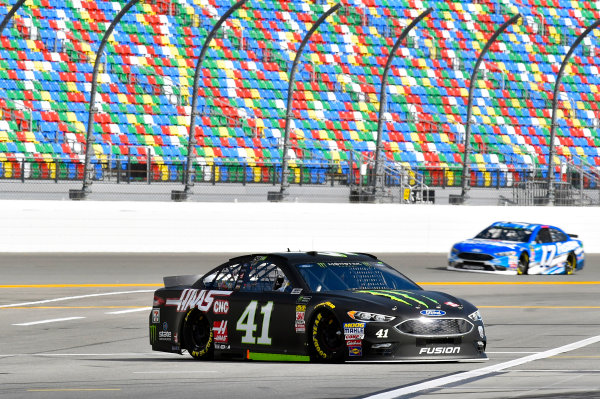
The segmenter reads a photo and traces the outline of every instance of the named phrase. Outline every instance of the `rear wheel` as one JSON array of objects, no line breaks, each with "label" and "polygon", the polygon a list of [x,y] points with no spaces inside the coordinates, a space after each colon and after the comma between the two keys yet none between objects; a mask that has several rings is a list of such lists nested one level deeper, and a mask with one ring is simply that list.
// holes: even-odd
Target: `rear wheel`
[{"label": "rear wheel", "polygon": [[185,318],[183,331],[184,345],[187,350],[193,358],[201,360],[207,360],[212,358],[213,354],[213,331],[207,317],[199,311],[192,310],[188,312]]},{"label": "rear wheel", "polygon": [[345,345],[343,332],[340,324],[336,317],[329,311],[322,311],[317,314],[311,326],[310,343],[309,343],[311,358],[316,361],[327,362],[341,362],[344,358]]},{"label": "rear wheel", "polygon": [[529,258],[528,254],[525,252],[520,256],[517,268],[517,274],[521,275],[525,275],[528,274],[529,262]]},{"label": "rear wheel", "polygon": [[564,274],[570,275],[574,273],[576,266],[577,261],[574,253],[570,253],[568,256],[565,266],[565,269]]}]

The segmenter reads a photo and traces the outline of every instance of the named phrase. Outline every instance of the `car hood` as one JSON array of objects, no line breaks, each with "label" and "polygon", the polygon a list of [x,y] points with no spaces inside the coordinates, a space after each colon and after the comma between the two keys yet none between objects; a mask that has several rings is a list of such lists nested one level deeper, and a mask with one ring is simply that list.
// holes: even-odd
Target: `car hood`
[{"label": "car hood", "polygon": [[487,253],[491,254],[499,252],[516,250],[520,245],[525,244],[511,241],[506,241],[482,239],[469,239],[458,243],[454,245],[454,248],[461,252],[474,252]]},{"label": "car hood", "polygon": [[[357,290],[339,294],[352,300],[355,305],[359,303],[373,305],[373,308],[382,307],[390,311],[413,314],[419,314],[429,316],[443,316],[444,314],[461,313],[468,311],[474,311],[475,307],[467,301],[442,292],[419,290]],[[367,309],[354,309],[357,310],[369,310]]]}]

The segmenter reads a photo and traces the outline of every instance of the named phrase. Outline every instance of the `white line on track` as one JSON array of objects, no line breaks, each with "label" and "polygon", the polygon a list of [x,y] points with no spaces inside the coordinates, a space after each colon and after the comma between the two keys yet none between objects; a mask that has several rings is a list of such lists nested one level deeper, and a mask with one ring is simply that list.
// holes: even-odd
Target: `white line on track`
[{"label": "white line on track", "polygon": [[578,349],[595,343],[600,342],[600,335],[599,335],[563,346],[510,361],[462,373],[436,379],[417,384],[396,389],[365,397],[365,399],[389,399],[402,397],[404,395],[412,394],[418,392],[431,389],[469,379],[480,377],[533,361],[550,357],[562,353]]},{"label": "white line on track", "polygon": [[212,370],[181,370],[177,371],[134,371],[133,374],[173,374],[192,373],[215,373],[218,371]]},{"label": "white line on track", "polygon": [[130,313],[143,311],[147,311],[152,309],[152,307],[145,307],[143,308],[139,308],[122,310],[118,311],[107,312],[104,314],[109,314],[114,315]]},{"label": "white line on track", "polygon": [[94,297],[114,295],[128,294],[137,293],[146,293],[153,292],[156,290],[136,290],[132,291],[127,291],[113,292],[83,295],[59,298],[44,300],[29,302],[18,303],[14,304],[0,305],[0,308],[5,308],[25,306],[32,305],[55,302],[62,301],[87,298]]},{"label": "white line on track", "polygon": [[86,318],[84,317],[67,317],[69,318],[65,318],[51,319],[38,321],[22,323],[14,324],[11,325],[18,326],[29,326],[33,325],[50,323],[63,321],[67,321]]}]

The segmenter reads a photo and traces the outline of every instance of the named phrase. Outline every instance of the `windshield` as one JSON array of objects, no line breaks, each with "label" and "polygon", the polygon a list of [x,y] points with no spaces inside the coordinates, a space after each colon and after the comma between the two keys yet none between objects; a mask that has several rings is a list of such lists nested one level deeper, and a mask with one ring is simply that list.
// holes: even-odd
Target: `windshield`
[{"label": "windshield", "polygon": [[520,242],[528,242],[532,232],[531,230],[515,228],[511,228],[498,226],[490,226],[475,236],[475,238],[482,239],[498,240]]},{"label": "windshield", "polygon": [[387,289],[420,290],[420,287],[386,264],[379,261],[371,262],[328,262],[301,264],[295,265],[305,281],[312,291],[317,292],[337,290],[349,290],[368,289],[372,290]]}]

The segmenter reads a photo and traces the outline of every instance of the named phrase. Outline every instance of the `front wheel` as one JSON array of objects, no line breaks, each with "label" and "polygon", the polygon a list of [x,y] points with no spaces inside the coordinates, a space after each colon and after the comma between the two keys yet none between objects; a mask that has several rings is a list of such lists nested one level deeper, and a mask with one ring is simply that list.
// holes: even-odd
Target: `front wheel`
[{"label": "front wheel", "polygon": [[345,342],[342,328],[336,317],[330,311],[324,311],[317,314],[311,326],[310,342],[309,345],[312,360],[324,362],[340,362],[344,360]]},{"label": "front wheel", "polygon": [[570,253],[567,259],[565,266],[564,274],[570,275],[574,273],[576,266],[577,262],[576,257],[574,253]]},{"label": "front wheel", "polygon": [[524,252],[520,257],[519,260],[517,268],[517,274],[522,275],[527,275],[528,273],[529,262],[529,258],[528,254]]},{"label": "front wheel", "polygon": [[207,317],[203,313],[193,310],[188,312],[185,318],[183,331],[184,345],[187,350],[192,357],[199,360],[207,360],[212,358],[213,354],[213,330]]}]

